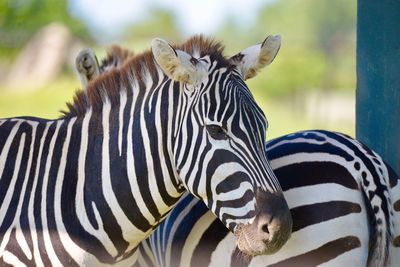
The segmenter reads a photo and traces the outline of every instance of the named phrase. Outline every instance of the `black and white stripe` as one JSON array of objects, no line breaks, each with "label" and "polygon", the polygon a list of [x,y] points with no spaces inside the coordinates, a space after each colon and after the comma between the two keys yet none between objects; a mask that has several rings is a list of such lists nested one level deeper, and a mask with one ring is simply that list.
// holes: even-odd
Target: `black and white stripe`
[{"label": "black and white stripe", "polygon": [[[91,84],[85,93],[78,93],[66,116],[57,120],[46,120],[26,117],[0,120],[0,265],[36,266],[95,266],[117,263],[123,266],[132,265],[136,260],[135,247],[147,237],[176,203],[186,188],[205,202],[232,231],[239,225],[253,221],[263,206],[256,202],[256,192],[280,195],[280,202],[285,203],[278,183],[265,156],[264,143],[266,119],[256,104],[236,67],[223,57],[219,49],[211,47],[212,43],[198,37],[190,40],[188,46],[176,51],[171,55],[201,55],[197,60],[189,60],[204,72],[196,83],[186,83],[164,74],[165,69],[156,64],[150,52],[137,57],[133,68],[129,65]],[[289,209],[267,204],[271,210],[287,216]],[[281,230],[283,243],[290,232]],[[227,183],[226,179],[233,179],[234,185]],[[153,47],[153,55],[160,47]]]},{"label": "black and white stripe", "polygon": [[267,143],[266,150],[272,166],[282,187],[292,213],[293,223],[293,234],[284,247],[275,254],[255,257],[249,262],[242,258],[241,254],[237,252],[234,237],[205,207],[202,203],[187,193],[157,230],[139,247],[140,254],[136,265],[141,266],[270,266],[397,266],[399,261],[400,217],[400,179],[378,155],[354,139],[341,134],[324,131],[304,131],[280,137]]},{"label": "black and white stripe", "polygon": [[[365,238],[369,238],[370,243],[376,242],[373,235],[365,235],[367,225],[373,225],[383,214],[375,215],[370,200],[365,206],[360,199],[361,194],[367,192],[368,178],[363,178],[368,173],[362,170],[359,174],[347,171],[341,164],[347,165],[346,161],[336,161],[333,155],[344,148],[334,148],[347,137],[339,141],[339,135],[333,134],[330,138],[325,140],[327,144],[315,146],[306,142],[312,141],[313,134],[309,132],[304,132],[305,137],[297,133],[287,142],[283,146],[280,142],[272,151],[282,151],[284,146],[297,152],[292,155],[290,153],[280,160],[285,170],[278,178],[295,176],[297,180],[289,180],[293,187],[298,187],[298,194],[291,194],[289,199],[294,203],[293,213],[296,221],[299,225],[294,227],[296,231],[309,225],[314,225],[304,239],[303,244],[308,245],[314,244],[313,248],[308,250],[305,245],[302,254],[288,244],[280,253],[280,265],[301,265],[305,264],[314,265],[325,262],[343,265],[362,265],[369,253],[369,266],[380,265],[385,259],[385,246],[389,244],[385,238],[377,237],[381,244],[375,244],[376,249],[367,249]],[[201,251],[211,252],[218,243],[218,238],[222,239],[227,233],[225,228],[207,211],[203,204],[195,199],[190,195],[186,195],[156,233],[140,247],[141,255],[138,259],[139,266],[154,266],[157,262],[163,266],[184,266],[189,265],[189,260],[200,266],[206,265],[210,258]],[[390,185],[386,181],[382,181],[383,185],[390,187],[393,209],[390,215],[393,222],[400,222],[400,195],[397,176],[393,172],[379,157],[372,159],[373,163],[382,176],[382,169],[385,169],[384,177],[389,177]],[[325,241],[318,234],[318,229],[314,224],[319,224],[322,232],[329,226],[334,231],[339,231],[344,223],[353,226],[362,226],[358,237],[350,236],[340,238],[335,236],[324,235]],[[390,257],[389,262],[394,263],[400,261],[400,240],[399,231],[394,223],[391,228],[395,235],[389,249]],[[345,142],[344,147],[348,146],[348,150],[358,150],[348,144],[353,142],[356,147],[361,145],[354,140],[350,139]],[[308,187],[307,201],[313,204],[301,204],[305,187]],[[122,52],[108,54],[110,58],[121,57]],[[313,210],[329,210],[321,215],[313,214]],[[317,176],[323,172],[314,168],[318,165],[325,170],[325,175]],[[361,153],[372,154],[368,148],[362,148]],[[361,223],[357,222],[357,216],[350,216],[361,212],[363,209],[363,214],[359,214]],[[177,258],[170,255],[183,255],[184,262]],[[155,259],[151,248],[157,251],[158,260]],[[302,223],[298,223],[299,220],[304,219],[307,214],[309,218]],[[364,235],[363,246],[357,248],[361,240]],[[369,211],[368,220],[365,220],[365,210]],[[361,171],[361,164],[355,164],[355,168]],[[364,188],[359,191],[353,191],[363,184]],[[305,175],[298,175],[303,169],[307,170]],[[231,265],[238,264],[233,256]],[[361,162],[367,162],[371,159],[361,158]],[[224,253],[215,253],[224,259]],[[316,240],[320,240],[320,246],[316,247]],[[329,261],[339,255],[336,261]],[[116,47],[118,52],[125,49]],[[274,261],[269,255],[269,263]],[[285,136],[276,140],[285,140]],[[375,234],[381,230],[375,229]],[[228,247],[233,245],[228,241]],[[185,250],[181,251],[184,243]],[[385,165],[381,169],[378,165]],[[333,192],[328,195],[324,192]],[[371,197],[374,193],[368,193]],[[330,183],[329,179],[335,180]],[[104,60],[103,65],[108,62]],[[320,134],[324,132],[313,132]]]}]

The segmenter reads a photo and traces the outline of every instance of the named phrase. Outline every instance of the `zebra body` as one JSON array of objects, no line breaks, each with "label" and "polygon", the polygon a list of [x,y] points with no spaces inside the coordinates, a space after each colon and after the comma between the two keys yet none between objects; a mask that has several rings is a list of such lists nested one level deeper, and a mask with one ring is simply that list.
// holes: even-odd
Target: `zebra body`
[{"label": "zebra body", "polygon": [[[238,244],[250,233],[261,230],[265,227],[272,228],[250,246],[242,244],[243,251],[252,255],[279,249],[290,235],[291,222],[290,214],[279,185],[265,156],[264,143],[266,120],[243,80],[248,70],[253,72],[270,63],[279,48],[280,37],[271,37],[261,44],[255,46],[255,55],[243,55],[240,62],[223,57],[221,46],[202,37],[194,37],[180,47],[174,48],[159,38],[152,42],[152,51],[139,55],[123,68],[112,70],[89,85],[85,92],[78,92],[64,117],[57,120],[46,120],[35,118],[13,118],[0,120],[0,265],[75,266],[99,266],[107,264],[132,265],[136,260],[136,246],[154,230],[180,198],[185,188],[205,202],[227,227],[238,235]],[[200,170],[193,165],[201,159],[203,166]],[[258,199],[269,199],[267,206]],[[274,220],[266,221],[265,216],[273,216]],[[260,57],[264,63],[259,65]]]},{"label": "zebra body", "polygon": [[[107,133],[108,124],[96,125],[92,120],[93,112],[89,112],[82,119],[75,118],[53,121],[47,121],[31,118],[3,120],[1,127],[1,185],[2,191],[1,222],[1,264],[49,266],[97,265],[119,261],[133,253],[133,248],[151,232],[151,227],[157,223],[150,213],[143,213],[142,217],[146,216],[150,225],[147,230],[143,222],[138,223],[139,216],[133,217],[134,207],[125,205],[134,200],[127,190],[111,190],[127,180],[111,180],[115,176],[113,166],[108,164],[110,155],[121,152],[109,145],[118,140],[111,141]],[[138,181],[130,180],[127,188],[139,187]],[[122,165],[125,158],[114,159]],[[177,198],[180,192],[176,190],[174,194]],[[124,176],[116,174],[120,179]],[[120,194],[117,199],[116,191]],[[130,254],[124,255],[127,250]],[[132,257],[128,261],[134,261]],[[107,116],[105,112],[103,119]]]},{"label": "zebra body", "polygon": [[247,262],[236,249],[233,235],[196,199],[189,195],[185,195],[162,224],[140,247],[140,255],[137,262],[138,266],[257,266],[398,266],[400,254],[399,241],[400,231],[399,205],[400,197],[400,180],[378,155],[357,141],[341,134],[324,131],[304,131],[280,137],[269,142],[266,147],[268,157],[282,187],[293,217],[293,231],[291,237],[281,250],[272,255],[258,256]]}]

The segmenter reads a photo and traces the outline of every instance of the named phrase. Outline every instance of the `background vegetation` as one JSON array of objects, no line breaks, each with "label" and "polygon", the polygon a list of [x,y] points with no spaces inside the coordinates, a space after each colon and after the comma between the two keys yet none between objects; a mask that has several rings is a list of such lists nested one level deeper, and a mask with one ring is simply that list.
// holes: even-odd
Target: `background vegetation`
[{"label": "background vegetation", "polygon": [[[278,33],[282,35],[282,45],[279,55],[271,66],[249,82],[250,87],[268,117],[270,125],[268,138],[302,129],[321,128],[339,131],[354,135],[355,50],[356,0],[276,0],[266,2],[254,15],[254,21],[244,26],[239,17],[230,17],[212,34],[215,38],[222,41],[227,46],[226,54],[231,55],[240,50],[263,39],[269,33]],[[120,29],[119,34],[108,38],[98,29],[90,28],[84,17],[77,16],[71,9],[69,1],[31,0],[29,1],[0,1],[0,117],[6,117],[27,115],[54,118],[59,117],[59,111],[65,107],[64,103],[72,98],[74,91],[79,88],[79,83],[72,69],[75,50],[68,57],[57,76],[39,85],[31,84],[21,89],[12,87],[6,82],[10,71],[25,48],[40,29],[52,22],[60,22],[68,28],[77,47],[94,47],[98,55],[104,55],[107,44],[118,43],[139,52],[148,47],[149,39],[159,36],[174,42],[183,41],[190,33],[184,32],[172,10],[155,6],[144,19]]]}]

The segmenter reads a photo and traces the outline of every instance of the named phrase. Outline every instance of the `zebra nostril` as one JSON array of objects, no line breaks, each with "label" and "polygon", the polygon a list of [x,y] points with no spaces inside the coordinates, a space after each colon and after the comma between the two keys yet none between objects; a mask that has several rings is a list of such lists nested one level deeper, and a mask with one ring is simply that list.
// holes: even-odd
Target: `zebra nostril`
[{"label": "zebra nostril", "polygon": [[263,224],[265,225],[261,225],[263,226],[261,228],[262,232],[269,234],[268,224]]},{"label": "zebra nostril", "polygon": [[264,218],[263,224],[261,226],[261,231],[264,233],[270,234],[270,225],[271,225],[274,218],[274,216],[266,216],[268,217]]}]

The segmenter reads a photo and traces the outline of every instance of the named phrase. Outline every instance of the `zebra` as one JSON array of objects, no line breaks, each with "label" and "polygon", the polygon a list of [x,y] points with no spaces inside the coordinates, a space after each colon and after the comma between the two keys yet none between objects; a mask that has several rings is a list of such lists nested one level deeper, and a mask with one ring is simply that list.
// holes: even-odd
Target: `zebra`
[{"label": "zebra", "polygon": [[[257,257],[248,265],[253,266],[311,266],[327,264],[333,266],[378,266],[386,266],[388,252],[392,265],[400,261],[399,229],[395,227],[400,221],[400,188],[399,179],[390,167],[384,163],[378,155],[354,139],[339,133],[315,130],[299,132],[281,137],[269,142],[266,147],[272,166],[277,172],[277,176],[284,189],[293,213],[295,238],[290,239],[287,244],[276,255],[267,257]],[[137,266],[205,266],[209,265],[237,266],[243,263],[235,252],[233,238],[222,224],[208,211],[207,207],[191,195],[187,193],[160,226],[141,246]],[[320,232],[329,232],[338,231],[338,234],[319,236]],[[112,59],[120,54],[110,51],[108,57]],[[329,210],[329,214],[314,212],[322,209]],[[391,206],[391,197],[398,200]],[[396,234],[390,246],[391,234]],[[233,257],[226,257],[227,252],[231,253]],[[374,227],[373,231],[369,234],[369,227]],[[344,231],[344,224],[349,228]]]},{"label": "zebra", "polygon": [[[60,119],[52,120],[30,117],[19,117],[0,120],[0,265],[74,266],[78,265],[95,266],[114,264],[124,266],[134,264],[137,245],[150,235],[187,190],[203,201],[212,212],[238,237],[237,242],[244,254],[255,255],[277,251],[289,239],[292,223],[290,213],[281,188],[267,160],[264,148],[267,123],[265,116],[256,103],[244,81],[272,62],[280,46],[280,36],[269,36],[264,41],[245,50],[232,58],[225,58],[221,44],[201,36],[194,36],[180,46],[173,46],[158,38],[151,41],[151,49],[132,58],[122,68],[114,68],[86,86],[85,91],[77,92],[72,103],[67,104],[68,109]],[[250,245],[246,242],[248,235],[259,234]]]},{"label": "zebra", "polygon": [[271,164],[282,187],[292,213],[293,223],[293,230],[291,238],[276,254],[272,255],[254,257],[251,261],[246,261],[235,248],[234,237],[199,201],[188,194],[183,197],[167,218],[148,239],[139,246],[140,254],[136,266],[309,266],[398,266],[400,258],[400,247],[399,243],[400,233],[400,179],[390,167],[384,163],[380,156],[359,142],[342,134],[320,130],[308,130],[282,136],[267,143],[266,150]]}]

